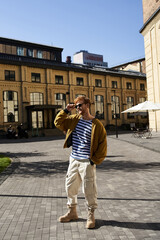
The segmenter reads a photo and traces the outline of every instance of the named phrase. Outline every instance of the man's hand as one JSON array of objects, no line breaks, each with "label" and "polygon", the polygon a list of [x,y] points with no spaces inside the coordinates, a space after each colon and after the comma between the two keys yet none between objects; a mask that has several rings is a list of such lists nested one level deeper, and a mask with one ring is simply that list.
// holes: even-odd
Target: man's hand
[{"label": "man's hand", "polygon": [[73,110],[75,108],[75,104],[74,103],[71,103],[67,104],[66,108],[69,112]]}]

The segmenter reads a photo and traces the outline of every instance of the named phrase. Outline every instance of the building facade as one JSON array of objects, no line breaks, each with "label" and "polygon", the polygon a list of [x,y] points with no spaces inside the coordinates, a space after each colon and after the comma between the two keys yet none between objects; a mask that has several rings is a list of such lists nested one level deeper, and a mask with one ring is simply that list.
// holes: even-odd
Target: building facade
[{"label": "building facade", "polygon": [[[140,31],[144,37],[145,53],[146,64],[147,86],[147,90],[148,100],[151,101],[160,103],[160,42],[160,0],[143,0],[143,12],[144,24]],[[149,115],[149,120],[150,128],[151,128],[157,131],[160,131],[160,111],[155,111],[157,112],[150,112]]]},{"label": "building facade", "polygon": [[[62,49],[52,47],[42,46],[41,53],[42,58],[25,55],[28,45],[24,42],[6,39],[8,46],[10,41],[12,47],[17,44],[13,54],[4,51],[4,38],[0,45],[3,50],[0,54],[0,129],[6,129],[11,124],[15,127],[22,123],[27,128],[31,130],[40,129],[50,130],[54,128],[54,119],[56,114],[60,109],[64,109],[67,103],[74,101],[75,97],[82,95],[90,98],[92,103],[91,108],[91,114],[96,115],[105,126],[115,125],[115,116],[119,126],[137,122],[143,124],[147,124],[147,119],[140,116],[133,116],[129,114],[121,114],[122,111],[138,103],[146,100],[146,79],[145,74],[123,71],[107,69],[101,69],[96,67],[92,67],[61,62],[61,55]],[[35,51],[41,45],[31,44],[29,47]],[[53,60],[48,57],[53,55],[55,50],[58,57]],[[18,48],[18,43],[21,43],[21,55],[19,55]]]},{"label": "building facade", "polygon": [[74,54],[73,59],[73,63],[81,64],[85,64],[91,66],[95,66],[95,65],[99,66],[108,67],[108,63],[107,62],[103,62],[103,55],[95,54],[87,52],[89,51],[82,50]]},{"label": "building facade", "polygon": [[128,62],[118,65],[117,65],[111,68],[114,69],[128,71],[133,71],[137,72],[146,73],[145,60],[145,58],[139,58],[141,59],[137,59],[133,61]]}]

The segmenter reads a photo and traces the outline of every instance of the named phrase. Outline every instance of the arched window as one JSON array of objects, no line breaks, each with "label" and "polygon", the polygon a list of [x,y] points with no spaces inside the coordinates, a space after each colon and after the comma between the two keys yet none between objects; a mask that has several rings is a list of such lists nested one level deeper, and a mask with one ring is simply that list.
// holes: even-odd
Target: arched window
[{"label": "arched window", "polygon": [[4,111],[4,122],[18,122],[18,93],[13,91],[4,91],[3,94]]},{"label": "arched window", "polygon": [[104,97],[100,95],[95,95],[95,108],[96,118],[100,119],[104,119]]},{"label": "arched window", "polygon": [[[127,109],[132,108],[130,107],[134,106],[134,98],[132,97],[127,97]],[[127,113],[127,118],[134,118],[134,115],[130,113]]]},{"label": "arched window", "polygon": [[111,105],[112,115],[112,119],[116,118],[120,118],[120,110],[119,97],[117,96],[111,96]]},{"label": "arched window", "polygon": [[[43,128],[43,113],[42,109],[41,111],[39,110],[35,110],[37,111],[33,111],[31,112],[32,120],[32,128]],[[43,97],[43,93],[35,92],[31,93],[30,94],[30,105],[43,105],[44,103]]]}]

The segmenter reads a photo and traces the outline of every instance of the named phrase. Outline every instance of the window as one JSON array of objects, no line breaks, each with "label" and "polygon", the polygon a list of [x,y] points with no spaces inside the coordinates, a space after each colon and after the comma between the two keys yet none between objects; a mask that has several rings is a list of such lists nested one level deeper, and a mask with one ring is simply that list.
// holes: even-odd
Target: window
[{"label": "window", "polygon": [[141,97],[140,99],[139,97],[139,103],[142,103],[146,101],[146,98],[145,97]]},{"label": "window", "polygon": [[24,56],[24,51],[23,47],[17,47],[17,55],[22,56]]},{"label": "window", "polygon": [[112,119],[116,118],[120,118],[120,110],[119,97],[117,96],[111,96],[111,105],[112,115]]},{"label": "window", "polygon": [[27,49],[27,56],[32,57],[34,57],[34,54],[33,49]]},{"label": "window", "polygon": [[30,93],[30,105],[42,105],[43,103],[43,93]]},{"label": "window", "polygon": [[63,84],[63,76],[60,76],[56,75],[55,78],[55,84]]},{"label": "window", "polygon": [[32,128],[43,128],[43,111],[32,111],[31,115],[32,119]]},{"label": "window", "polygon": [[112,88],[117,88],[117,81],[112,81]]},{"label": "window", "polygon": [[56,93],[55,96],[55,103],[58,105],[62,105],[63,110],[66,106],[66,95],[62,93]]},{"label": "window", "polygon": [[14,92],[12,91],[8,91],[8,96],[7,97],[9,101],[12,101],[14,98]]},{"label": "window", "polygon": [[4,91],[3,94],[4,110],[4,122],[18,122],[18,93],[13,91]]},{"label": "window", "polygon": [[50,60],[52,60],[56,61],[57,59],[56,53],[54,52],[50,52]]},{"label": "window", "polygon": [[79,86],[83,86],[84,85],[83,80],[83,78],[78,77],[76,78],[77,82],[78,87]]},{"label": "window", "polygon": [[[142,114],[141,112],[141,118],[143,119],[147,118],[148,114],[147,112],[143,112]],[[146,98],[145,97],[141,97],[140,99],[139,97],[139,103],[142,103],[146,101]]]},{"label": "window", "polygon": [[5,70],[5,80],[9,80],[14,81],[15,79],[15,71],[13,71]]},{"label": "window", "polygon": [[145,85],[144,84],[140,84],[140,90],[144,91],[145,89]]},{"label": "window", "polygon": [[41,50],[37,50],[37,58],[42,58],[42,51]]},{"label": "window", "polygon": [[102,80],[100,79],[95,79],[95,86],[98,87],[102,87]]},{"label": "window", "polygon": [[41,81],[40,76],[40,74],[38,73],[31,73],[31,78],[32,82],[40,82]]},{"label": "window", "polygon": [[126,85],[127,89],[132,89],[132,84],[129,82],[127,82]]},{"label": "window", "polygon": [[[42,128],[43,126],[43,111],[32,111],[31,115],[32,119],[32,128]],[[44,103],[43,97],[43,93],[33,92],[35,93],[30,93],[30,105],[43,105]]]},{"label": "window", "polygon": [[100,119],[104,119],[104,97],[100,95],[96,95],[95,98],[95,108],[96,118]]},{"label": "window", "polygon": [[[127,109],[132,107],[134,104],[134,98],[132,97],[127,97]],[[134,118],[134,115],[130,113],[127,113],[127,118]]]}]

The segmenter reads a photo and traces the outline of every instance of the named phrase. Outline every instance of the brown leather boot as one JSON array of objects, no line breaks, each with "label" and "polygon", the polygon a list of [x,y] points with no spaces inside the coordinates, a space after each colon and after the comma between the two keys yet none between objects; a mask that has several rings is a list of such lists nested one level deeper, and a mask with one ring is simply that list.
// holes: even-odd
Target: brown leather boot
[{"label": "brown leather boot", "polygon": [[63,216],[62,215],[59,219],[60,222],[68,222],[72,220],[77,220],[78,218],[77,211],[76,210],[76,206],[69,206],[68,209],[69,209],[67,213]]},{"label": "brown leather boot", "polygon": [[95,220],[94,213],[94,209],[88,209],[88,216],[87,221],[86,228],[90,229],[95,228]]}]

